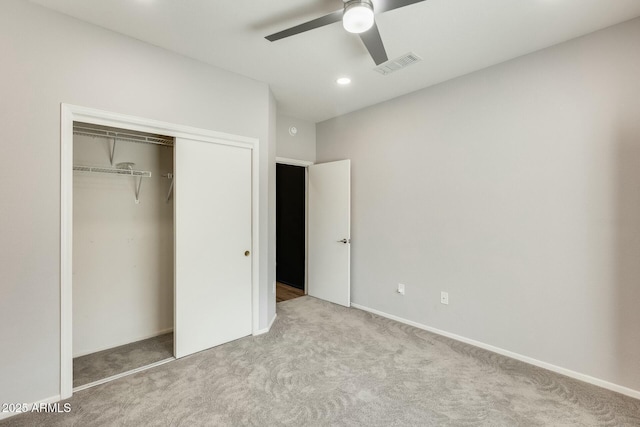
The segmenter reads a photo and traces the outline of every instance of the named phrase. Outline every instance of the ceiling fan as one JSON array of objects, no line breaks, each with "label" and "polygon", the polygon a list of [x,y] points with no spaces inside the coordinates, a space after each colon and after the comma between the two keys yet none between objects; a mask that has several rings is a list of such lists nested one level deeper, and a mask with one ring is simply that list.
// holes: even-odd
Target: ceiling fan
[{"label": "ceiling fan", "polygon": [[324,16],[264,37],[271,42],[341,21],[348,32],[359,34],[360,37],[376,65],[386,62],[388,58],[378,29],[375,20],[374,15],[414,4],[426,0],[374,0],[344,0],[343,8]]}]

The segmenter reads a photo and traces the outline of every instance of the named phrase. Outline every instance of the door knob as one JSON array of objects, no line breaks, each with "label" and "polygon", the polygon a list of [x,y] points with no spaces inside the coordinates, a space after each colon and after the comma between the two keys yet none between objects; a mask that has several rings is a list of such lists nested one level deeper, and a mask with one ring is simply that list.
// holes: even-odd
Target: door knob
[{"label": "door knob", "polygon": [[347,238],[340,240],[337,241],[344,244],[350,243],[350,239],[345,239]]},{"label": "door knob", "polygon": [[244,255],[248,257],[250,254],[250,250],[249,252],[248,250],[244,252]]}]

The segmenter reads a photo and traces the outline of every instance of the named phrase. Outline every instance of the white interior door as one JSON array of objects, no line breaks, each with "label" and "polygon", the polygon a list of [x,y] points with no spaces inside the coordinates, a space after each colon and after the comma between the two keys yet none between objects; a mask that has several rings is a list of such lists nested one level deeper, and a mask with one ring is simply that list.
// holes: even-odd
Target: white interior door
[{"label": "white interior door", "polygon": [[251,293],[252,270],[250,253],[252,240],[251,233],[251,149],[178,138],[175,144],[174,166],[175,176],[174,192],[175,226],[175,357],[181,357],[251,334],[252,330]]},{"label": "white interior door", "polygon": [[345,306],[350,306],[350,159],[309,166],[308,256],[308,294],[315,297]]}]

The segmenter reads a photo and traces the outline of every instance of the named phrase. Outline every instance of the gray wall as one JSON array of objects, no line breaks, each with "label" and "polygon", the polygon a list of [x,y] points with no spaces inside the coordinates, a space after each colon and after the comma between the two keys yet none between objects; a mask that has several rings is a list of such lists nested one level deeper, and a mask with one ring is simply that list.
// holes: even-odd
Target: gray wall
[{"label": "gray wall", "polygon": [[[315,162],[316,156],[316,123],[279,114],[277,116],[277,136],[276,153],[278,157]],[[297,127],[298,133],[293,137],[289,132],[291,126]]]},{"label": "gray wall", "polygon": [[[640,20],[636,20],[317,125],[317,160],[321,162],[352,158],[352,296],[355,303],[640,391],[640,74]],[[441,289],[450,293],[450,305],[438,303]],[[394,293],[398,283],[407,284],[405,297]],[[426,59],[423,68],[437,67]],[[401,72],[386,78],[400,78]]]},{"label": "gray wall", "polygon": [[62,102],[174,123],[259,138],[260,178],[260,259],[260,327],[265,328],[274,314],[273,295],[268,282],[274,266],[268,240],[273,221],[269,219],[269,205],[274,192],[269,192],[268,178],[275,166],[273,132],[275,103],[270,100],[270,91],[266,84],[242,77],[70,18],[21,0],[0,1],[0,56],[4,64],[0,84],[0,140],[4,149],[0,161],[0,242],[0,336],[2,340],[0,371],[0,402],[31,402],[59,395],[60,381],[60,106]]},{"label": "gray wall", "polygon": [[[74,172],[73,187],[73,357],[79,356],[148,338],[173,329],[174,251],[173,201],[167,203],[166,199],[171,180],[161,175],[173,172],[173,148],[156,145],[119,141],[116,146],[114,162],[135,162],[135,169],[149,171],[153,174],[141,182],[139,204],[135,204],[135,186],[137,178],[79,172]],[[74,136],[74,164],[109,167],[110,139]]]}]

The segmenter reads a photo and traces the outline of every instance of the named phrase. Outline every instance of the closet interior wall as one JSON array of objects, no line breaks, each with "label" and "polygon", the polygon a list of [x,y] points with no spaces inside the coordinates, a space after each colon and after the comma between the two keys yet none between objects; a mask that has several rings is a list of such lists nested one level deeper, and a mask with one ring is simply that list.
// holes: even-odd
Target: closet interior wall
[{"label": "closet interior wall", "polygon": [[[166,201],[172,180],[165,175],[173,172],[173,148],[148,143],[118,142],[114,154],[113,165],[123,162],[135,162],[134,169],[152,172],[150,178],[142,178],[138,204],[135,199],[138,178],[98,173],[74,172],[73,189],[73,358],[155,336],[171,331],[173,327],[174,255],[173,197]],[[74,165],[85,165],[111,167],[110,157],[112,140],[74,134]]]}]

